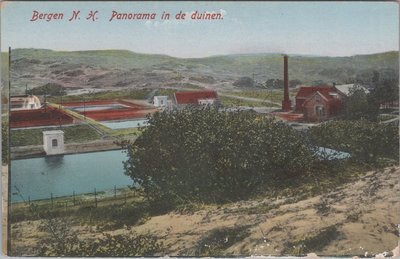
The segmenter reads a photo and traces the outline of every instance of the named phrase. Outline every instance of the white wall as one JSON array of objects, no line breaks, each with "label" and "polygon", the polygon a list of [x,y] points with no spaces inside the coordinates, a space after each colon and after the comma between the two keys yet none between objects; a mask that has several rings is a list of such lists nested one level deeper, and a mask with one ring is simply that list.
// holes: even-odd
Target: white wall
[{"label": "white wall", "polygon": [[62,154],[64,153],[64,132],[60,130],[56,130],[52,131],[44,131],[43,134],[43,147],[47,155],[51,155]]},{"label": "white wall", "polygon": [[154,96],[154,106],[159,107],[167,107],[168,103],[168,97],[166,96]]}]

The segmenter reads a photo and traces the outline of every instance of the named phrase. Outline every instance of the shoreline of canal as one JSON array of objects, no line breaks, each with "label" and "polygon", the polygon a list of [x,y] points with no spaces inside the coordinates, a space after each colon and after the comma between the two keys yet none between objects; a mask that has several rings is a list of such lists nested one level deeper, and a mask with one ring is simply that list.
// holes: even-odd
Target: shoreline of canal
[{"label": "shoreline of canal", "polygon": [[[65,151],[62,155],[74,154],[94,152],[117,150],[123,149],[121,146],[115,143],[115,140],[95,140],[95,141],[79,143],[73,143],[65,144]],[[42,145],[36,145],[32,146],[27,146],[11,147],[10,155],[12,160],[25,159],[30,158],[45,157],[46,155]]]}]

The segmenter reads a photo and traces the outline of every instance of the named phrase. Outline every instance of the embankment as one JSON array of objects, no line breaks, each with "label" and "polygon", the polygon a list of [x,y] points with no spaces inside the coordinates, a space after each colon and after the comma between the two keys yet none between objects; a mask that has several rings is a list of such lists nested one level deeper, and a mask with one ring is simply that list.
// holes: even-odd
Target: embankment
[{"label": "embankment", "polygon": [[[81,153],[102,151],[113,150],[121,149],[121,147],[115,143],[115,140],[98,140],[94,141],[81,143],[75,143],[65,144],[65,154],[70,154]],[[46,156],[42,144],[37,146],[31,146],[11,147],[11,159],[19,159],[37,157]]]}]

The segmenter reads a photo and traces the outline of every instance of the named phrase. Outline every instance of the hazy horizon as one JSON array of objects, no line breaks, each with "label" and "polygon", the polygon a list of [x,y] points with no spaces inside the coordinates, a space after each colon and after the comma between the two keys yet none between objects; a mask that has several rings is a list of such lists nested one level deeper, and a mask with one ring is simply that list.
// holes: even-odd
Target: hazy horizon
[{"label": "hazy horizon", "polygon": [[[311,57],[323,57],[334,58],[347,57],[367,55],[374,55],[387,53],[392,52],[399,52],[399,50],[390,50],[381,52],[369,53],[358,53],[353,55],[339,56],[318,55],[312,54],[291,53],[281,52],[264,52],[244,53],[246,52],[241,53],[237,53],[219,54],[207,56],[199,57],[179,57],[161,53],[150,53],[140,52],[132,50],[126,49],[92,49],[70,50],[60,49],[38,48],[12,48],[12,50],[40,50],[58,52],[83,52],[88,51],[86,52],[95,51],[128,51],[136,54],[151,55],[156,55],[167,56],[172,58],[181,59],[197,59],[217,57],[230,56],[239,56],[244,55],[242,56],[251,55],[286,55],[296,57],[294,56]],[[6,51],[2,50],[2,53],[8,53],[8,48]]]}]

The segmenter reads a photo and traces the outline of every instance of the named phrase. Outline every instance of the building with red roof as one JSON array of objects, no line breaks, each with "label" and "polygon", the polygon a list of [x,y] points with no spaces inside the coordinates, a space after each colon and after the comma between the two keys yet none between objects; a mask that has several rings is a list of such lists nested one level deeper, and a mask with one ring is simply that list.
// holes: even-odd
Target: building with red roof
[{"label": "building with red roof", "polygon": [[215,104],[218,100],[218,96],[216,91],[212,90],[203,90],[201,91],[195,91],[177,92],[174,94],[174,98],[175,104],[180,105],[198,105]]},{"label": "building with red roof", "polygon": [[296,102],[295,111],[300,112],[304,114],[304,119],[308,121],[319,121],[328,119],[330,117],[337,115],[340,111],[343,105],[345,95],[333,86],[318,86],[312,87],[302,86],[297,93],[296,98],[295,96]]}]

